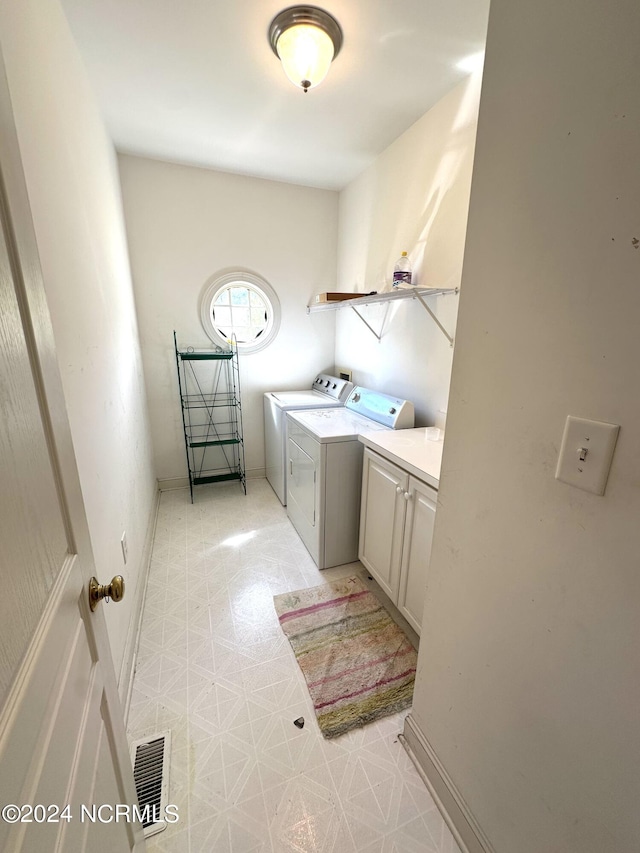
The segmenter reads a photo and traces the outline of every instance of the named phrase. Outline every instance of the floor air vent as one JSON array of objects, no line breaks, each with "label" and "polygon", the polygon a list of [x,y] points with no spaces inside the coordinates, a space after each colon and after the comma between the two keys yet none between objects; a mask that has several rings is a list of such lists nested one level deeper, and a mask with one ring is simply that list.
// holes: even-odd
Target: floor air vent
[{"label": "floor air vent", "polygon": [[165,810],[167,805],[170,745],[171,733],[167,731],[135,741],[131,746],[131,752],[136,790],[145,838],[166,829]]}]

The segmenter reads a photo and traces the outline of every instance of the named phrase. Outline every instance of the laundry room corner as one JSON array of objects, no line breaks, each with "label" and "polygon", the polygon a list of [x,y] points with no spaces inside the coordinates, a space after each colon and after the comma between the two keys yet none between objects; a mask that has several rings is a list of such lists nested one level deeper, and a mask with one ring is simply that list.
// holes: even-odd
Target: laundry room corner
[{"label": "laundry room corner", "polygon": [[218,273],[240,270],[262,277],[275,290],[281,306],[280,332],[269,347],[259,352],[239,354],[247,479],[265,476],[263,417],[263,395],[274,388],[293,389],[307,386],[319,370],[333,373],[335,346],[335,317],[306,314],[306,306],[317,292],[335,289],[338,197],[337,191],[300,186],[166,163],[120,154],[119,163],[145,374],[147,383],[156,473],[162,486],[185,485],[184,443],[172,331],[176,331],[179,346],[213,347],[200,320],[200,302],[204,291]]}]

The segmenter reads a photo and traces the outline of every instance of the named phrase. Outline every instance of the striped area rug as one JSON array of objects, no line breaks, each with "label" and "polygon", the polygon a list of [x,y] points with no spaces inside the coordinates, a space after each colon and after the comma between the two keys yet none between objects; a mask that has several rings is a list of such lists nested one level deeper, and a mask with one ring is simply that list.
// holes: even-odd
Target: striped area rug
[{"label": "striped area rug", "polygon": [[328,739],[410,706],[412,700],[417,654],[406,636],[375,597],[357,577],[350,577],[319,586],[274,596],[274,604],[281,626],[291,645],[307,682],[321,732]]}]

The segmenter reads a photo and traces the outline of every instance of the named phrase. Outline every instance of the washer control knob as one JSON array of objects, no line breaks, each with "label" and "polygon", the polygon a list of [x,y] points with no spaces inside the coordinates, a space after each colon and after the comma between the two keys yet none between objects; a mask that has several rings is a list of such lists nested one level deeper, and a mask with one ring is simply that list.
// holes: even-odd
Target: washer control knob
[{"label": "washer control knob", "polygon": [[335,383],[333,383],[332,388],[335,389],[337,388],[337,384]]},{"label": "washer control knob", "polygon": [[393,415],[396,413],[396,409],[395,407],[391,407],[389,410],[389,414]]},{"label": "washer control knob", "polygon": [[324,384],[325,384],[325,387],[329,387],[330,383],[327,379]]},{"label": "washer control knob", "polygon": [[359,393],[355,392],[351,398],[353,402],[357,402],[360,400],[361,396]]}]

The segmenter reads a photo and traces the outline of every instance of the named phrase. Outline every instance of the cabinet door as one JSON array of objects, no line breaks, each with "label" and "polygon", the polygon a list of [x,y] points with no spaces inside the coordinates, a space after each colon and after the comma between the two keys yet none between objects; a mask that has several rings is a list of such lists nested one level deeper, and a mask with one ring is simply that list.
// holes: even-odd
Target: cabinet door
[{"label": "cabinet door", "polygon": [[426,588],[436,509],[437,491],[413,477],[409,477],[407,512],[404,535],[400,589],[398,603],[398,608],[417,633],[420,635]]},{"label": "cabinet door", "polygon": [[359,558],[387,595],[396,603],[398,596],[402,547],[402,535],[406,511],[405,492],[408,486],[408,474],[365,447],[364,456],[359,547]]}]

